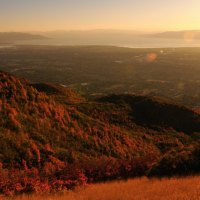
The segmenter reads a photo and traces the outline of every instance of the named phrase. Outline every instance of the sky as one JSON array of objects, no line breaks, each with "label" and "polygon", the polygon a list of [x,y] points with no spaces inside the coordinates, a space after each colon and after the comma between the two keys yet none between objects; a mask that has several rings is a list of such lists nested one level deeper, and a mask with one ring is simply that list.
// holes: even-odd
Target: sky
[{"label": "sky", "polygon": [[100,29],[134,30],[143,31],[159,31],[182,30],[193,30],[200,29],[200,0],[122,0],[0,0],[0,31],[42,31],[65,30],[77,30]]}]

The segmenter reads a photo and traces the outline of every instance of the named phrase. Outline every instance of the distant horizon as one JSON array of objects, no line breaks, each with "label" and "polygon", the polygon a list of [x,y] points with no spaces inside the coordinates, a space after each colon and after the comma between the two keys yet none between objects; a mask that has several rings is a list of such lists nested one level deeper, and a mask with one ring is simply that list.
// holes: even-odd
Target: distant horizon
[{"label": "distant horizon", "polygon": [[146,0],[142,0],[138,1],[134,0],[108,0],[110,1],[104,0],[100,1],[94,0],[61,0],[57,1],[53,0],[28,0],[30,1],[24,0],[17,1],[9,0],[0,0],[0,17],[1,31],[6,32],[16,31],[19,32],[36,32],[40,31],[47,32],[54,30],[92,30],[101,29],[108,30],[106,29],[123,30],[136,30],[144,32],[153,32],[187,30],[200,30],[200,0],[190,0],[192,1],[184,0],[171,0],[167,1],[153,0],[152,1]]},{"label": "distant horizon", "polygon": [[125,33],[123,32],[137,33],[141,34],[143,33],[152,34],[156,33],[173,32],[179,32],[196,31],[200,31],[200,29],[189,29],[171,30],[156,30],[158,31],[143,30],[125,29],[102,29],[98,28],[100,29],[60,29],[44,30],[11,30],[3,31],[5,30],[0,30],[0,33],[40,33],[57,32],[84,32],[95,31],[99,32],[101,31],[120,32]]}]

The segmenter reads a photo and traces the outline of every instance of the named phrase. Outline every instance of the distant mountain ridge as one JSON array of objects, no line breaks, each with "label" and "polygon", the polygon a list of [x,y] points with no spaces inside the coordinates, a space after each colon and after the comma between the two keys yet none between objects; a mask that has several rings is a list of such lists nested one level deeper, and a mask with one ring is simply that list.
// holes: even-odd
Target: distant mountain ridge
[{"label": "distant mountain ridge", "polygon": [[0,32],[0,42],[11,42],[23,40],[36,40],[47,39],[47,37],[40,35],[32,34],[28,33],[16,32]]},{"label": "distant mountain ridge", "polygon": [[126,40],[126,37],[131,38],[144,37],[151,38],[182,39],[200,39],[200,30],[192,30],[174,31],[170,31],[155,33],[147,33],[139,31],[123,30],[104,30],[99,29],[95,30],[79,30],[59,31],[43,32],[39,32],[32,34],[33,33],[13,32],[0,32],[0,42],[5,41],[3,42],[17,41],[24,40],[45,39],[49,39],[49,37],[58,38],[64,38],[66,37],[71,39],[72,38],[90,38],[90,37],[94,38],[98,40],[100,38],[113,37],[116,39],[122,40]]},{"label": "distant mountain ridge", "polygon": [[152,34],[144,34],[143,36],[151,38],[161,38],[165,39],[163,38],[170,39],[183,39],[187,40],[200,39],[200,30],[186,30],[184,31],[170,31],[158,33]]},{"label": "distant mountain ridge", "polygon": [[97,39],[107,37],[113,37],[121,39],[125,39],[126,37],[130,38],[139,37],[160,38],[177,39],[187,38],[187,37],[191,38],[200,39],[200,30],[193,30],[173,31],[169,31],[154,33],[149,33],[144,31],[126,30],[104,30],[99,29],[95,30],[74,30],[68,31],[62,30],[58,31],[46,32],[42,32],[40,33],[52,37],[70,37],[68,38],[75,37],[79,38],[84,37],[94,37]]}]

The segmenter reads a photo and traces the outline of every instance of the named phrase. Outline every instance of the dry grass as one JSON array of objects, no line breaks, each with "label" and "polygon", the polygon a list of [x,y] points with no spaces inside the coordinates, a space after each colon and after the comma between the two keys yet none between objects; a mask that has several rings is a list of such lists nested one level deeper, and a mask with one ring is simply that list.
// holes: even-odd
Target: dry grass
[{"label": "dry grass", "polygon": [[96,184],[87,186],[86,188],[78,189],[74,192],[66,192],[65,194],[58,196],[23,196],[14,199],[17,200],[164,200],[162,199],[169,200],[200,200],[200,177],[189,177],[187,178],[177,178],[157,180],[158,179],[152,179],[150,180],[146,178],[136,179],[125,181],[116,182],[101,184]]}]

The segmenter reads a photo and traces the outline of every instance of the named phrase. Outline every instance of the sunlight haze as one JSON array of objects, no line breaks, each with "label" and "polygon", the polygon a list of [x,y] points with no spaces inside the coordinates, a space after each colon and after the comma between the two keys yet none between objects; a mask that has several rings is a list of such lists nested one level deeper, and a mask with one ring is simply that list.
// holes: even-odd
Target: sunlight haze
[{"label": "sunlight haze", "polygon": [[151,31],[185,30],[189,30],[200,29],[200,0],[171,0],[167,1],[153,0],[142,0],[138,1],[134,0],[100,0],[102,1],[94,0],[61,0],[57,1],[53,0],[20,0],[16,1],[10,0],[0,0],[0,22],[1,26],[0,31],[39,31],[62,30],[75,30],[98,29],[117,29],[128,30]]}]

